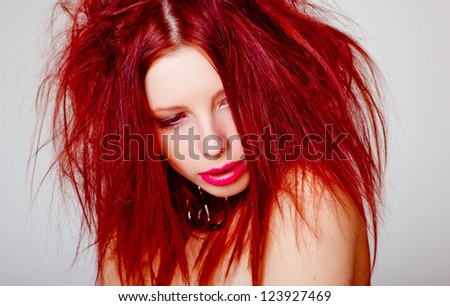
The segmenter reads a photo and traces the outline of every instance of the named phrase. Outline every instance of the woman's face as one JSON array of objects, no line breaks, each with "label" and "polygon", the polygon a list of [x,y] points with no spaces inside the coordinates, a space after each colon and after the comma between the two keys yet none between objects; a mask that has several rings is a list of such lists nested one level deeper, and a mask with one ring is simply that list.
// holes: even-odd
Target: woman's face
[{"label": "woman's face", "polygon": [[225,197],[237,194],[245,189],[249,182],[249,175],[241,144],[223,88],[220,77],[206,57],[196,49],[191,47],[185,47],[167,54],[153,63],[146,74],[145,83],[146,94],[151,109],[158,121],[159,129],[159,140],[169,164],[180,174],[212,195],[219,197]]}]

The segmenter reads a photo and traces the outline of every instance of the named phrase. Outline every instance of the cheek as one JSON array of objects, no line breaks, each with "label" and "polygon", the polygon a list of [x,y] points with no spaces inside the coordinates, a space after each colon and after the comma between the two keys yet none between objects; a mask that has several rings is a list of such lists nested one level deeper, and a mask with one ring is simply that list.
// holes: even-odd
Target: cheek
[{"label": "cheek", "polygon": [[158,136],[158,140],[160,145],[161,151],[161,153],[167,160],[169,157],[168,153],[170,152],[169,145],[168,141],[170,136],[168,135],[163,134],[159,133]]},{"label": "cheek", "polygon": [[[237,129],[233,121],[227,123],[227,132],[228,138],[227,136],[228,145],[230,146],[229,151],[230,149],[234,157],[238,156],[235,154],[242,154],[243,152],[243,148],[242,144],[241,139],[242,136],[238,133]],[[256,138],[258,135],[255,134]]]},{"label": "cheek", "polygon": [[172,134],[160,134],[159,140],[161,145],[162,151],[163,156],[167,159],[168,164],[178,172],[183,175],[187,176],[191,175],[194,171],[195,166],[194,159],[190,156],[193,154],[189,152],[189,145],[188,141],[179,141],[175,142],[172,138]]}]

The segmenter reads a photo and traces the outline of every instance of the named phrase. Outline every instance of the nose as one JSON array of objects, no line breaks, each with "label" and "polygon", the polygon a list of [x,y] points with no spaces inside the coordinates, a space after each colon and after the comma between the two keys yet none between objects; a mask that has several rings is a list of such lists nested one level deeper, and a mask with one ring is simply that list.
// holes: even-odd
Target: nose
[{"label": "nose", "polygon": [[217,159],[221,157],[226,151],[228,147],[227,140],[227,136],[225,131],[222,127],[226,126],[212,118],[208,120],[201,125],[201,135],[202,133],[201,142],[201,150],[203,155],[208,159]]},{"label": "nose", "polygon": [[203,154],[206,158],[217,159],[221,157],[224,153],[226,151],[227,143],[226,145],[226,140],[222,137],[216,134],[211,134],[206,136],[203,140],[202,148]]}]

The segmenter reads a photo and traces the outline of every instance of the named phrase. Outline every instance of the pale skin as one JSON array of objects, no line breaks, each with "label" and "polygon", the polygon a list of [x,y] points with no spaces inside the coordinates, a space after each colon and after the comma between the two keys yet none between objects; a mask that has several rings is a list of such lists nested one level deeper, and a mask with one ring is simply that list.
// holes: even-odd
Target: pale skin
[{"label": "pale skin", "polygon": [[[151,108],[159,123],[164,125],[159,128],[160,142],[166,136],[168,140],[167,146],[163,153],[168,159],[168,163],[178,172],[192,182],[211,194],[220,197],[231,196],[241,192],[248,186],[249,178],[247,168],[235,182],[224,186],[214,186],[204,181],[199,174],[212,168],[218,168],[228,163],[242,160],[243,150],[238,135],[220,78],[205,56],[195,49],[186,47],[170,53],[155,61],[147,72],[145,82],[147,97]],[[198,140],[188,141],[174,141],[172,137],[175,133],[174,128],[178,129],[180,135],[189,135],[190,128]],[[222,140],[219,144],[211,136]]]},{"label": "pale skin", "polygon": [[[298,190],[297,204],[283,191],[279,191],[279,205],[275,208],[270,220],[268,241],[262,264],[262,285],[370,285],[370,259],[367,235],[363,220],[350,199],[341,194],[341,204],[311,176],[292,171],[284,177],[293,190]],[[225,140],[230,136],[237,133],[226,99],[220,79],[207,57],[200,51],[191,47],[186,47],[167,54],[153,64],[148,71],[145,82],[148,101],[157,118],[165,121],[175,118],[181,134],[191,127],[203,138],[211,134],[217,135]],[[219,167],[228,162],[238,160],[243,151],[239,141],[224,145],[225,153],[229,150],[231,159],[226,159],[225,154],[214,161],[204,157],[208,155],[220,154],[214,150],[206,152],[200,140],[194,145],[200,159],[189,159],[187,144],[180,144],[180,150],[187,158],[183,160],[175,159],[173,152],[174,144],[169,142],[165,154],[170,165],[181,174],[208,192],[218,197],[232,196],[244,190],[250,184],[247,168],[239,179],[227,186],[216,186],[210,185],[199,177],[198,173],[214,167]],[[248,252],[245,253],[226,279],[223,273],[218,273],[213,285],[252,285],[251,273],[248,263]],[[100,276],[99,285],[120,285],[115,257],[112,251]],[[202,243],[201,238],[192,238],[187,242],[186,251],[191,270],[192,284],[196,284],[196,269],[193,264],[196,258],[197,250]],[[185,285],[178,268],[171,285]],[[173,129],[165,128],[160,128],[160,136],[173,133]],[[301,202],[300,212],[294,208],[298,206]],[[224,266],[228,255],[224,254]],[[299,184],[295,185],[295,176]]]}]

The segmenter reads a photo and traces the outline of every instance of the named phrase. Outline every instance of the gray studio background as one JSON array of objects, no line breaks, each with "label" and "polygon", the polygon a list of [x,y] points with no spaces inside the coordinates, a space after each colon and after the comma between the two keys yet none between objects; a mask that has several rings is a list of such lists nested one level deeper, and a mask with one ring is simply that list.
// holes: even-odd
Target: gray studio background
[{"label": "gray studio background", "polygon": [[[323,1],[338,7],[358,24],[352,28],[352,33],[363,40],[363,44],[378,62],[389,86],[388,95],[389,144],[390,156],[386,184],[386,202],[380,232],[378,259],[373,280],[374,285],[450,285],[450,136],[450,0],[419,0],[337,0]],[[94,285],[95,255],[85,252],[73,266],[72,261],[77,240],[77,212],[62,205],[57,194],[52,195],[51,178],[43,187],[33,207],[26,175],[26,165],[35,123],[33,104],[39,77],[37,69],[41,64],[43,32],[53,1],[47,0],[34,1],[28,0],[5,1],[0,0],[0,137],[1,141],[0,158],[0,285]],[[42,175],[50,158],[47,150],[37,164],[37,174]],[[48,204],[54,196],[54,206]]]}]

